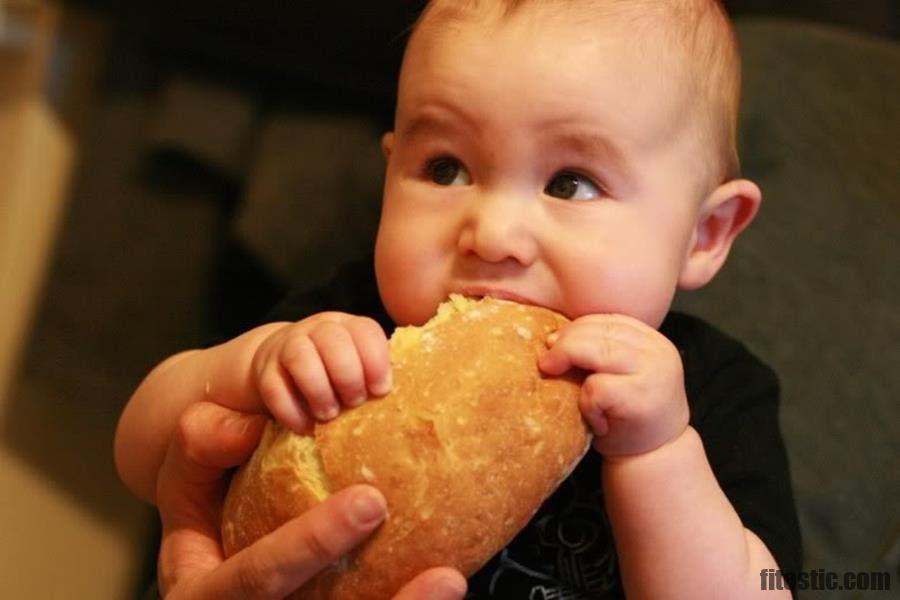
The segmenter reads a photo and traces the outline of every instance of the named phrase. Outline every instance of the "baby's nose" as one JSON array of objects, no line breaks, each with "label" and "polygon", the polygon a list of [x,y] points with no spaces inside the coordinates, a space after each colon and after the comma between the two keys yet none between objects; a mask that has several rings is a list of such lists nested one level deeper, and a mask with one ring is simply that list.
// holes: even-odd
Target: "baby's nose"
[{"label": "baby's nose", "polygon": [[485,261],[494,263],[512,259],[524,265],[529,265],[535,260],[537,253],[534,226],[527,203],[511,194],[483,194],[471,201],[459,238],[458,247],[461,252],[474,254]]}]

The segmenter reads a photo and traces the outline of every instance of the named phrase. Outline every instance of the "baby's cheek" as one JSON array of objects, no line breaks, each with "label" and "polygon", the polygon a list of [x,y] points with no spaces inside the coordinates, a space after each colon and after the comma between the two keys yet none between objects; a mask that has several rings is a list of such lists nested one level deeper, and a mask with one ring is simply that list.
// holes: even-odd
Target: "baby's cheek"
[{"label": "baby's cheek", "polygon": [[415,255],[393,255],[387,252],[378,254],[376,261],[376,272],[380,297],[390,317],[397,325],[422,324],[433,315],[442,298],[435,285],[428,282],[434,277],[429,275],[426,266],[419,263]]}]

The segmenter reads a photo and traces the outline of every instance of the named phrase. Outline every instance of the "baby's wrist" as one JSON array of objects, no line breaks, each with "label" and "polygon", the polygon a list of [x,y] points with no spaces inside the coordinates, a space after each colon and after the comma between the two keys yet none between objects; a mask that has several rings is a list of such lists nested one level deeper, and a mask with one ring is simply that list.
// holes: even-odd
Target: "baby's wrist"
[{"label": "baby's wrist", "polygon": [[622,464],[631,462],[655,460],[657,457],[662,458],[677,454],[690,449],[695,441],[700,443],[702,450],[702,443],[695,429],[691,426],[687,425],[675,434],[661,444],[649,450],[640,453],[609,455],[604,455],[604,467],[608,464]]},{"label": "baby's wrist", "polygon": [[267,411],[257,393],[252,374],[254,357],[262,344],[274,333],[291,324],[286,322],[274,322],[259,326],[222,344],[205,349],[201,359],[204,363],[203,373],[204,377],[202,399],[245,413],[257,413]]}]

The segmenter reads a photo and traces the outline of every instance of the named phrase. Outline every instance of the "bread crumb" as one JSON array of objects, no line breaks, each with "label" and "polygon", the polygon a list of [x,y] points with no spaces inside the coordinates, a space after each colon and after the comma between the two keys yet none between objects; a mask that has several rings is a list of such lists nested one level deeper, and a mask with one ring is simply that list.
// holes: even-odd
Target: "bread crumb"
[{"label": "bread crumb", "polygon": [[515,328],[517,334],[524,339],[529,340],[532,338],[532,334],[530,330],[523,326],[517,325]]},{"label": "bread crumb", "polygon": [[363,428],[360,424],[360,426],[358,426],[352,430],[352,435],[359,437],[361,434],[362,436]]},{"label": "bread crumb", "polygon": [[375,475],[369,467],[364,464],[360,469],[360,473],[366,481],[371,482],[375,480]]},{"label": "bread crumb", "polygon": [[529,416],[524,417],[524,422],[531,432],[535,433],[539,433],[541,430],[541,426],[536,420]]},{"label": "bread crumb", "polygon": [[470,309],[463,314],[463,319],[468,320],[479,320],[484,317],[483,313],[478,309]]}]

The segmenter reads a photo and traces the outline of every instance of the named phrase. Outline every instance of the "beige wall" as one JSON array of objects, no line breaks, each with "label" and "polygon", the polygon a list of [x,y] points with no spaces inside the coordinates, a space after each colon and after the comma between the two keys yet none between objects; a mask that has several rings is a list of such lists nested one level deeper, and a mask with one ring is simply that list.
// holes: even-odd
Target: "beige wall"
[{"label": "beige wall", "polygon": [[[59,390],[17,376],[40,299],[62,216],[65,212],[76,154],[74,140],[40,94],[58,13],[38,1],[0,0],[0,433],[0,564],[4,565],[0,583],[0,598],[127,598],[135,582],[147,514],[137,502],[129,506],[128,516],[115,524],[103,519],[75,498],[10,443],[8,409],[13,405],[53,405]],[[37,426],[24,434],[38,440],[49,433]],[[83,457],[86,463],[103,457]],[[52,421],[53,413],[41,418]]]}]

